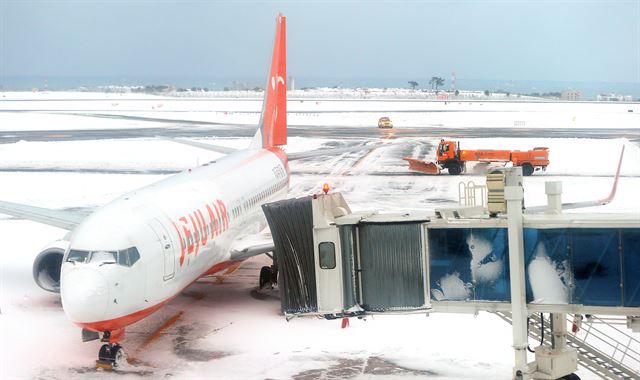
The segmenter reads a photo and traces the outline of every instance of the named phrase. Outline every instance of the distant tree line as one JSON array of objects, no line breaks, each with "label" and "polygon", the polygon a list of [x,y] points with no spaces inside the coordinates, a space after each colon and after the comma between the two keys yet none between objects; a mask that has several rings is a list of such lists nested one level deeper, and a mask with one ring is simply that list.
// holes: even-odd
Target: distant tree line
[{"label": "distant tree line", "polygon": [[166,85],[145,85],[147,86],[131,88],[133,89],[130,90],[135,93],[147,93],[162,92],[166,92],[170,90],[170,87]]},{"label": "distant tree line", "polygon": [[551,97],[560,98],[561,96],[561,92],[547,92],[543,93],[533,92],[535,93],[526,94],[527,96],[538,97]]},{"label": "distant tree line", "polygon": [[[433,76],[429,82],[428,82],[432,89],[433,89],[437,92],[439,87],[443,86],[445,82],[446,81],[442,78]],[[412,90],[415,90],[419,85],[420,84],[416,81],[409,81],[407,82]]]}]

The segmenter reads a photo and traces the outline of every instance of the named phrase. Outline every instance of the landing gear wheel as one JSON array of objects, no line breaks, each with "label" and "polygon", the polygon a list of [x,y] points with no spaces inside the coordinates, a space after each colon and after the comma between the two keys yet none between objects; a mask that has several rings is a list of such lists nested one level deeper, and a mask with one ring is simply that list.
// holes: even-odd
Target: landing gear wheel
[{"label": "landing gear wheel", "polygon": [[581,380],[579,376],[574,373],[572,373],[567,375],[566,375],[560,378],[559,380]]},{"label": "landing gear wheel", "polygon": [[261,269],[259,279],[259,289],[263,289],[267,287],[267,286],[271,287],[273,286],[272,279],[273,274],[272,272],[272,268],[268,266],[263,266]]},{"label": "landing gear wheel", "polygon": [[526,163],[522,165],[522,168],[523,176],[529,176],[533,174],[534,173],[534,169],[532,165],[528,163]]},{"label": "landing gear wheel", "polygon": [[106,369],[111,369],[124,366],[127,362],[127,357],[124,351],[123,347],[118,344],[103,344],[99,350],[98,359],[96,363],[98,367]]},{"label": "landing gear wheel", "polygon": [[114,345],[111,350],[113,363],[114,367],[121,367],[127,363],[127,357],[122,346],[118,345]]},{"label": "landing gear wheel", "polygon": [[112,358],[111,345],[107,344],[103,344],[100,349],[99,351],[98,358],[99,361],[108,362],[112,361]]}]

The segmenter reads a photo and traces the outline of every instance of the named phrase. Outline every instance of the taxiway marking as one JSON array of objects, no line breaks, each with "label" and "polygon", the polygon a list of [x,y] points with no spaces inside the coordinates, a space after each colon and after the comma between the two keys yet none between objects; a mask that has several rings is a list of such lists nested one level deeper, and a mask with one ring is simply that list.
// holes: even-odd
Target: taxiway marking
[{"label": "taxiway marking", "polygon": [[245,261],[241,261],[237,263],[232,265],[222,274],[217,276],[216,279],[216,284],[222,284],[226,278],[228,276],[232,274],[240,268],[240,267],[244,262]]},{"label": "taxiway marking", "polygon": [[134,353],[134,354],[127,359],[129,363],[133,363],[136,361],[136,357],[139,353],[145,349],[158,338],[159,338],[162,333],[177,322],[181,317],[185,311],[180,311],[168,319],[158,328],[150,335]]}]

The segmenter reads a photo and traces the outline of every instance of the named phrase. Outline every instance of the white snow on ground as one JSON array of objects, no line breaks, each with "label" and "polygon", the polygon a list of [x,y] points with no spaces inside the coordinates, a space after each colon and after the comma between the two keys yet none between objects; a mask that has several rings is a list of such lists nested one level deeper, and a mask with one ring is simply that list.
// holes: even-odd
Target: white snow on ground
[{"label": "white snow on ground", "polygon": [[[469,315],[438,315],[382,316],[352,321],[348,329],[340,329],[340,322],[311,319],[284,320],[276,294],[268,293],[256,300],[250,295],[265,257],[250,260],[224,282],[211,279],[197,282],[175,300],[129,330],[125,344],[130,355],[139,362],[120,378],[137,378],[140,373],[150,377],[252,379],[277,378],[373,378],[510,379],[513,356],[510,326],[491,314]],[[68,321],[60,307],[59,296],[41,291],[32,280],[31,263],[43,246],[65,235],[66,231],[0,215],[0,235],[3,240],[0,263],[0,378],[111,378],[113,374],[92,369],[99,342],[81,343],[79,329]],[[411,175],[401,156],[433,157],[433,146],[440,137],[436,129],[425,131],[425,138],[396,138],[383,147],[368,153],[347,153],[334,158],[291,162],[293,177],[289,196],[300,196],[319,191],[324,182],[329,182],[333,191],[342,191],[353,210],[396,210],[423,209],[456,204],[459,181],[484,182],[482,174],[460,177]],[[462,139],[463,148],[529,149],[535,146],[549,146],[552,162],[547,171],[524,179],[526,205],[545,204],[544,181],[562,180],[565,202],[601,198],[608,195],[621,144],[626,144],[625,160],[616,198],[610,205],[586,211],[640,211],[636,196],[640,185],[640,156],[638,144],[617,139]],[[181,170],[217,158],[217,153],[148,138],[138,139],[56,142],[24,142],[0,145],[0,168]],[[95,207],[117,196],[165,177],[161,175],[36,172],[0,172],[0,199],[52,208]],[[525,109],[543,120],[547,116],[575,114],[576,120],[589,119],[591,112],[574,104],[530,106],[526,103],[512,107]],[[86,96],[105,100],[105,106],[137,109],[150,106],[177,107],[170,99],[140,96],[143,103],[135,104],[111,94]],[[287,151],[311,150],[342,143],[358,143],[353,139],[292,137]],[[22,129],[34,122],[53,130],[62,124],[49,114],[33,114],[22,119],[12,112],[1,113],[0,129],[10,130],[3,121],[19,120]],[[48,104],[56,110],[82,111],[93,105],[63,100],[81,94],[54,95],[62,101]],[[461,281],[453,276],[444,280],[448,298],[469,296]],[[614,119],[636,120],[640,111],[623,115],[620,107],[637,107],[637,104],[604,106]],[[145,347],[144,341],[169,318],[181,312],[178,322]],[[332,105],[335,109],[358,110],[362,107],[399,107],[378,101]],[[103,122],[101,118],[74,116],[73,128],[90,129]],[[202,139],[217,145],[245,147],[250,139]],[[348,115],[355,126],[371,124],[367,112]],[[491,115],[477,113],[488,120],[493,117],[506,125],[514,113],[496,112]],[[305,116],[321,125],[331,125],[333,115]],[[208,106],[206,101],[186,101],[178,107],[201,109]],[[104,119],[114,123],[107,128],[131,128],[128,120]],[[227,102],[222,105],[245,111],[249,102]],[[462,123],[464,118],[449,120],[439,113],[432,113],[446,124]],[[583,370],[577,371],[584,380],[598,378]],[[249,119],[253,115],[230,115],[229,120]],[[558,277],[542,262],[542,273]],[[495,105],[474,103],[468,107],[499,107]],[[0,102],[0,108],[6,109],[11,102]],[[157,117],[164,115],[158,110],[149,112]],[[598,117],[606,118],[604,110]]]},{"label": "white snow on ground", "polygon": [[[200,165],[218,158],[221,154],[160,139],[147,139],[133,140],[124,139],[120,140],[71,141],[55,142],[31,142],[21,141],[15,144],[8,144],[0,145],[0,168],[30,168],[82,169],[86,168],[101,169],[108,169],[167,170],[182,170]],[[228,144],[226,140],[217,140],[216,145],[232,146],[238,144]]]},{"label": "white snow on ground", "polygon": [[[391,118],[396,128],[422,128],[429,129],[441,127],[463,128],[476,127],[532,129],[530,128],[637,128],[640,123],[640,105],[636,103],[624,103],[584,102],[570,103],[503,101],[461,101],[387,100],[358,100],[304,99],[289,99],[288,106],[288,121],[290,125],[364,127],[376,126],[381,113]],[[212,123],[257,125],[262,103],[261,99],[232,99],[223,93],[210,98],[190,99],[139,94],[100,94],[79,92],[57,93],[27,93],[5,92],[0,95],[0,111],[15,111],[0,113],[0,130],[24,130],[106,128],[122,128],[121,124],[100,121],[95,128],[75,117],[53,118],[49,121],[49,113],[68,112],[83,114],[111,115],[178,120],[188,120]],[[20,116],[19,111],[40,110],[47,113],[39,115]],[[149,122],[137,121],[130,124],[139,127],[149,126]],[[56,128],[42,127],[43,121],[48,121]],[[66,102],[64,97],[78,101]]]},{"label": "white snow on ground", "polygon": [[145,128],[158,127],[156,123],[143,122],[132,120],[124,120],[94,117],[90,118],[85,116],[54,113],[35,113],[13,112],[0,112],[0,131],[59,131],[74,130],[97,129],[114,129]]}]

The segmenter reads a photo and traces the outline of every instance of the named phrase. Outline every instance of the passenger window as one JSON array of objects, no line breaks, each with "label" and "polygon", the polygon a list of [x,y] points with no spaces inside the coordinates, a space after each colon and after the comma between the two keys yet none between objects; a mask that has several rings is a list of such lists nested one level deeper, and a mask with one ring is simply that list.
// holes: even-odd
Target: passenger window
[{"label": "passenger window", "polygon": [[333,269],[336,267],[335,250],[335,246],[333,242],[321,242],[319,245],[319,261],[321,269]]}]

